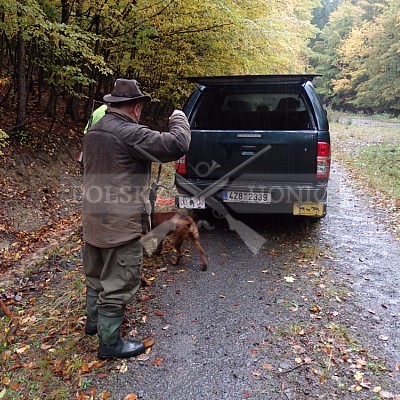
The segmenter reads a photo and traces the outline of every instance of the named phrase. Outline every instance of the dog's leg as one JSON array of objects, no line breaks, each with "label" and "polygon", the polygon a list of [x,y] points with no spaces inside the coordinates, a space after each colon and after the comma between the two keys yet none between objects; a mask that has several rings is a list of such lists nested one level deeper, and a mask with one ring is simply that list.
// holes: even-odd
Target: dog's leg
[{"label": "dog's leg", "polygon": [[204,249],[200,242],[200,237],[197,226],[193,225],[191,231],[189,235],[200,256],[200,270],[202,271],[206,271],[208,266],[205,254]]},{"label": "dog's leg", "polygon": [[176,254],[177,253],[175,262],[170,261],[172,265],[178,265],[182,258],[183,257],[182,248],[181,249],[184,239],[184,235],[183,235],[181,230],[178,229],[174,232],[173,237],[173,245],[176,250]]},{"label": "dog's leg", "polygon": [[200,258],[200,270],[202,271],[206,271],[208,266],[205,254],[204,249],[200,242],[200,236],[197,225],[193,219],[189,218],[191,223],[190,224],[190,229],[188,233],[188,237],[191,239],[199,254]]},{"label": "dog's leg", "polygon": [[198,238],[193,238],[193,241],[194,245],[199,253],[200,257],[200,270],[202,271],[206,271],[208,266],[207,263],[207,261],[205,255],[204,249],[200,242]]},{"label": "dog's leg", "polygon": [[161,253],[164,240],[165,239],[157,238],[158,242],[156,249],[153,251],[153,255],[159,256]]}]

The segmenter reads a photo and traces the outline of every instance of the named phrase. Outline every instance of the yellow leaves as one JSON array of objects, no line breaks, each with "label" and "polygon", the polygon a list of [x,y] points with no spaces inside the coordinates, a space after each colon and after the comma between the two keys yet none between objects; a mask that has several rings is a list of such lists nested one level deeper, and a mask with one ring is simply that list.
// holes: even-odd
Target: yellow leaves
[{"label": "yellow leaves", "polygon": [[120,373],[126,373],[128,371],[128,367],[126,363],[127,362],[123,362],[119,369]]},{"label": "yellow leaves", "polygon": [[364,375],[363,373],[359,372],[358,372],[354,375],[354,379],[357,381],[361,381]]},{"label": "yellow leaves", "polygon": [[29,348],[30,350],[30,345],[24,345],[20,347],[15,349],[14,351],[18,354],[22,354],[26,352]]},{"label": "yellow leaves", "polygon": [[394,399],[395,397],[393,394],[385,391],[383,391],[381,386],[376,386],[371,389],[372,385],[372,384],[369,380],[365,378],[365,374],[359,371],[354,374],[354,378],[357,382],[357,384],[350,387],[350,390],[354,392],[359,392],[364,389],[370,390],[373,392],[371,393],[377,394],[379,393],[381,398],[383,398]]},{"label": "yellow leaves", "polygon": [[10,377],[6,376],[1,380],[1,382],[2,384],[8,386],[10,385],[11,381]]}]

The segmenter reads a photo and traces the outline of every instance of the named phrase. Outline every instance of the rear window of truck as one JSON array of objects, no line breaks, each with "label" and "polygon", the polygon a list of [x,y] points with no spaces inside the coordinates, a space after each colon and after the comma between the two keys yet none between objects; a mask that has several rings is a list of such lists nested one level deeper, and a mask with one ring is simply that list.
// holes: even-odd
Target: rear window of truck
[{"label": "rear window of truck", "polygon": [[254,93],[241,93],[233,92],[225,93],[211,91],[203,94],[201,101],[193,118],[191,125],[193,129],[204,130],[305,130],[314,129],[310,116],[303,98],[297,93],[258,92]]}]

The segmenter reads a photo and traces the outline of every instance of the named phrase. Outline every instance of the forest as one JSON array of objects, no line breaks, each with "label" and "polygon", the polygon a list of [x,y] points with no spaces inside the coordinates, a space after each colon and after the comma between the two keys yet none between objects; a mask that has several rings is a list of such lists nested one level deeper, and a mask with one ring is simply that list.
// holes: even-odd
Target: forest
[{"label": "forest", "polygon": [[[388,239],[385,230],[376,224],[373,212],[400,239],[399,119],[400,113],[400,0],[0,0],[0,399],[149,399],[153,390],[163,390],[163,383],[176,383],[181,395],[183,376],[191,379],[185,390],[191,390],[206,373],[206,398],[223,398],[237,385],[244,388],[236,398],[255,398],[256,389],[263,398],[397,399],[400,368],[396,313],[398,272],[397,242]],[[138,79],[142,91],[153,98],[141,119],[153,129],[162,129],[172,110],[182,106],[193,87],[184,78],[189,76],[320,73],[313,81],[329,113],[332,144],[332,210],[322,225],[265,218],[257,218],[267,242],[263,253],[251,259],[238,245],[236,236],[218,219],[200,221],[211,272],[194,271],[189,244],[185,268],[170,266],[171,242],[166,241],[166,257],[145,257],[143,269],[147,283],[130,309],[125,333],[145,339],[147,358],[129,363],[96,360],[97,338],[83,336],[85,293],[82,259],[81,166],[75,161],[81,150],[83,130],[91,114],[118,77]],[[173,207],[175,167],[163,165],[157,208],[164,211]],[[108,386],[126,380],[127,388],[114,395]],[[212,397],[210,382],[225,396]],[[197,305],[213,313],[210,317],[193,306]],[[246,358],[239,358],[237,348],[246,352]],[[359,200],[352,188],[366,196]],[[389,352],[394,362],[386,363]],[[178,309],[183,302],[189,308]],[[367,301],[361,309],[360,299]]]},{"label": "forest", "polygon": [[110,91],[115,77],[137,78],[143,91],[153,95],[152,116],[164,115],[172,108],[180,105],[191,89],[182,77],[209,75],[317,73],[323,75],[314,82],[326,105],[338,110],[395,115],[400,114],[400,3],[396,0],[290,0],[283,2],[276,0],[223,0],[194,2],[190,0],[59,0],[0,0],[0,146],[4,146],[12,138],[29,140],[33,110],[36,116],[39,112],[48,123],[46,130],[50,131],[55,122],[66,117],[78,124],[87,120],[93,107],[94,102]]}]

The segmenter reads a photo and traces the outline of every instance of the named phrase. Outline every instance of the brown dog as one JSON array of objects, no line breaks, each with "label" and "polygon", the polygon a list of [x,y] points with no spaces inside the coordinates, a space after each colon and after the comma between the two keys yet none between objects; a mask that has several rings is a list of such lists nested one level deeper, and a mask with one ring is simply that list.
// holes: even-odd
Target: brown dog
[{"label": "brown dog", "polygon": [[199,233],[196,223],[190,216],[172,212],[159,213],[155,212],[152,216],[153,229],[149,233],[142,237],[142,243],[146,249],[145,243],[150,239],[155,238],[157,242],[156,248],[153,254],[160,254],[164,240],[167,235],[172,234],[173,245],[177,253],[176,261],[171,264],[178,265],[183,255],[181,247],[185,240],[191,240],[198,251],[200,256],[200,270],[205,271],[208,265],[206,259],[204,250],[200,242]]}]

